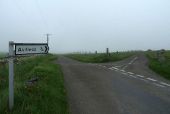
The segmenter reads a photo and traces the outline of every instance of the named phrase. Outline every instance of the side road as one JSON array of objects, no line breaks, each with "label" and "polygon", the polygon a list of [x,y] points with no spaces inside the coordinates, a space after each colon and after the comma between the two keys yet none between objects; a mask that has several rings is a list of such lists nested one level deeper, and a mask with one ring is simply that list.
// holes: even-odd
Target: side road
[{"label": "side road", "polygon": [[170,114],[170,88],[166,87],[164,88],[148,82],[134,78],[133,74],[124,73],[117,70],[116,68],[115,70],[103,65],[83,63],[64,57],[59,57],[58,62],[62,67],[64,74],[65,81],[65,85],[67,90],[70,109],[70,114]]}]

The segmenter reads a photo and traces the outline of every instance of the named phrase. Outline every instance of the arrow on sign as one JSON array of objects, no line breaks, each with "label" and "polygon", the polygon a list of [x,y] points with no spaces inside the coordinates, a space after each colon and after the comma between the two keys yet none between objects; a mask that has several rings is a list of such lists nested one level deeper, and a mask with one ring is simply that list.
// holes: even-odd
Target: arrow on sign
[{"label": "arrow on sign", "polygon": [[46,43],[15,43],[15,55],[20,55],[35,54],[47,54],[49,50],[48,44]]},{"label": "arrow on sign", "polygon": [[48,45],[46,46],[45,47],[45,52],[47,52],[48,54],[49,49]]}]

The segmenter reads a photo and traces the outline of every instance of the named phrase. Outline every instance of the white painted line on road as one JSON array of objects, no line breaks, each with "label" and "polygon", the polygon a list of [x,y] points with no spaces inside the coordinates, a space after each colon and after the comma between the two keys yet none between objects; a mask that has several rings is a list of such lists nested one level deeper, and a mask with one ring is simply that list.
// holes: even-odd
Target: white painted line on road
[{"label": "white painted line on road", "polygon": [[112,67],[107,69],[111,70],[114,70]]},{"label": "white painted line on road", "polygon": [[135,75],[142,78],[144,78],[146,76],[139,75]]},{"label": "white painted line on road", "polygon": [[156,83],[152,83],[155,85],[161,87],[166,87],[164,86]]},{"label": "white painted line on road", "polygon": [[133,74],[135,73],[129,72],[126,73]]},{"label": "white painted line on road", "polygon": [[128,75],[127,73],[123,73],[121,74]]},{"label": "white painted line on road", "polygon": [[118,70],[118,68],[112,67],[113,68],[117,70]]},{"label": "white painted line on road", "polygon": [[127,75],[134,78],[138,78],[133,75]]},{"label": "white painted line on road", "polygon": [[121,72],[125,72],[125,70],[120,70]]},{"label": "white painted line on road", "polygon": [[139,78],[139,79],[143,81],[148,82],[148,80]]},{"label": "white painted line on road", "polygon": [[136,57],[128,63],[129,65],[133,64],[138,57]]},{"label": "white painted line on road", "polygon": [[106,68],[106,66],[102,66],[105,68]]},{"label": "white painted line on road", "polygon": [[168,84],[164,82],[159,82],[162,84],[170,87],[170,84]]},{"label": "white painted line on road", "polygon": [[152,78],[147,78],[148,80],[153,81],[158,81]]},{"label": "white painted line on road", "polygon": [[124,69],[128,67],[128,66],[127,65],[122,68]]}]

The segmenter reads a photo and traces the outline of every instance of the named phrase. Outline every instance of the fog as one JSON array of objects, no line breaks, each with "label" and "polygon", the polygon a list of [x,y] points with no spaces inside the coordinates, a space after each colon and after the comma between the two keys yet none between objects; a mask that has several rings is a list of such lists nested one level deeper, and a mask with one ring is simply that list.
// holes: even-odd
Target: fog
[{"label": "fog", "polygon": [[51,34],[49,42],[50,52],[56,53],[79,52],[93,52],[96,50],[99,52],[103,52],[108,47],[112,51],[142,50],[153,49],[170,49],[170,0],[0,0],[0,52],[8,51],[8,42],[13,41],[19,43],[42,43],[46,42],[46,35],[47,33]]}]

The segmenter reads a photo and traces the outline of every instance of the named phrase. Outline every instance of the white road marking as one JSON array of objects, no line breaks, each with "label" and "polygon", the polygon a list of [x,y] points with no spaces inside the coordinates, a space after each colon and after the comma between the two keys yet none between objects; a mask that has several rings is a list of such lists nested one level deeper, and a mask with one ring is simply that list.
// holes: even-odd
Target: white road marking
[{"label": "white road marking", "polygon": [[131,60],[128,64],[128,65],[127,65],[122,68],[123,69],[127,68],[128,66],[129,65],[130,65],[133,64],[138,57],[135,57],[135,58]]},{"label": "white road marking", "polygon": [[153,81],[158,81],[152,78],[147,78],[148,80]]},{"label": "white road marking", "polygon": [[126,73],[133,74],[135,73],[129,72]]},{"label": "white road marking", "polygon": [[112,67],[107,69],[111,70],[114,70]]},{"label": "white road marking", "polygon": [[148,80],[139,78],[139,79],[143,81],[148,82]]},{"label": "white road marking", "polygon": [[170,87],[170,84],[168,84],[164,82],[159,82],[162,84]]},{"label": "white road marking", "polygon": [[118,68],[112,67],[113,68],[117,70],[118,70]]},{"label": "white road marking", "polygon": [[128,67],[128,66],[127,65],[122,68],[124,69]]},{"label": "white road marking", "polygon": [[102,66],[105,68],[106,68],[106,66]]},{"label": "white road marking", "polygon": [[135,75],[142,78],[144,78],[146,76],[139,75]]},{"label": "white road marking", "polygon": [[155,85],[161,87],[166,87],[164,86],[156,83],[152,83]]},{"label": "white road marking", "polygon": [[[120,73],[127,76],[139,79],[148,83],[149,83],[149,80],[155,82],[158,80],[151,78],[142,79],[146,76],[140,75],[138,74],[134,76],[133,74],[136,74],[132,72],[127,72],[123,69],[129,66],[122,67],[124,68],[121,70],[115,67],[119,67],[117,66],[114,67],[111,67],[107,69],[118,71],[122,71]],[[160,84],[156,83],[151,83],[153,84],[159,87],[165,88],[163,87],[168,86],[170,87],[170,84],[168,84],[164,82],[160,82]],[[104,66],[102,67],[107,67],[105,66]],[[130,64],[132,64],[131,62]],[[137,59],[137,58],[136,57],[136,59]],[[130,74],[130,75],[129,76],[129,74]],[[139,77],[141,78],[138,78]],[[161,86],[161,84],[162,84],[162,85]]]},{"label": "white road marking", "polygon": [[125,70],[120,70],[121,72],[125,72]]},{"label": "white road marking", "polygon": [[133,75],[127,75],[134,78],[138,78]]},{"label": "white road marking", "polygon": [[128,63],[129,65],[134,63],[135,61],[138,57],[136,57]]},{"label": "white road marking", "polygon": [[121,74],[128,75],[127,73],[123,73]]}]

